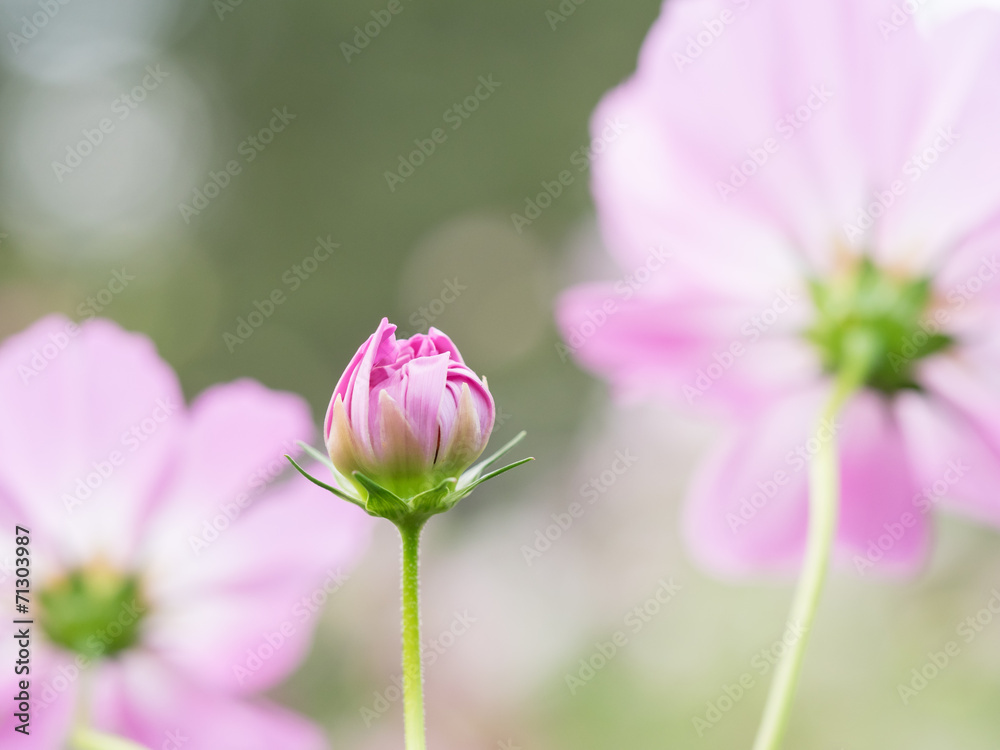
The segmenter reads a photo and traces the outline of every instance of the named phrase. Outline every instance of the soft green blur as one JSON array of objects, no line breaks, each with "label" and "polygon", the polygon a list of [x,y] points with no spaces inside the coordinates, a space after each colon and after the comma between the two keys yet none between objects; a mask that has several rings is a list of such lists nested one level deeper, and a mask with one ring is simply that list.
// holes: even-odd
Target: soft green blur
[{"label": "soft green blur", "polygon": [[[580,152],[589,142],[588,119],[600,96],[629,73],[659,3],[400,0],[401,11],[348,63],[342,48],[388,1],[288,2],[146,0],[123,6],[79,1],[67,5],[28,47],[0,59],[0,338],[51,311],[84,317],[117,271],[134,277],[100,312],[153,338],[192,396],[213,383],[247,376],[308,397],[319,420],[342,367],[385,314],[407,334],[435,325],[450,333],[473,368],[487,377],[500,409],[494,447],[526,429],[524,451],[539,460],[490,484],[445,517],[434,519],[425,537],[423,586],[429,744],[436,749],[748,748],[758,719],[791,593],[789,582],[720,583],[692,564],[679,541],[682,491],[714,430],[650,406],[612,407],[605,388],[559,357],[551,311],[558,290],[575,280],[614,272],[602,264]],[[1000,552],[995,534],[960,521],[942,522],[931,569],[919,581],[883,581],[846,569],[832,576],[807,658],[787,748],[825,750],[996,750],[1000,733],[1000,617],[966,641],[955,630],[1000,591]],[[376,750],[401,747],[402,710],[392,678],[399,674],[399,541],[384,523],[366,556],[324,610],[315,649],[299,673],[275,697],[323,723],[335,747]],[[166,75],[79,166],[59,181],[51,165],[100,120],[159,63]],[[905,705],[896,689],[951,639],[961,653]],[[75,23],[83,34],[108,34],[81,64],[44,67]],[[516,225],[510,217],[567,169],[573,179],[530,226]],[[179,210],[214,174],[226,185],[196,216]],[[401,182],[385,178],[416,147],[435,150]],[[614,655],[588,679],[580,663],[609,648],[621,630]],[[0,12],[5,32],[33,3],[11,3]],[[259,308],[274,311],[250,336],[238,323]],[[526,558],[525,549],[555,523],[551,548]],[[283,128],[259,149],[245,140],[273,122]],[[478,104],[466,119],[451,109],[478,90]],[[634,458],[620,474],[608,474],[618,452]],[[575,9],[553,28],[546,10]],[[585,505],[583,516],[564,523],[573,502]]]}]

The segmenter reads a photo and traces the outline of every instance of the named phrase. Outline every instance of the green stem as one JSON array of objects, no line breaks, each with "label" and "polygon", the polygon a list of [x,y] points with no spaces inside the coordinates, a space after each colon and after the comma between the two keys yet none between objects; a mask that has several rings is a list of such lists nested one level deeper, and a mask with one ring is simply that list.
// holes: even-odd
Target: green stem
[{"label": "green stem", "polygon": [[424,722],[422,652],[420,634],[419,587],[419,543],[424,521],[407,521],[399,522],[398,527],[402,540],[402,637],[403,655],[402,660],[404,700],[405,750],[426,750],[426,743]]},{"label": "green stem", "polygon": [[149,750],[145,746],[126,739],[96,731],[88,727],[90,710],[90,703],[92,683],[91,675],[85,671],[81,677],[77,704],[69,739],[70,746],[75,750]]},{"label": "green stem", "polygon": [[71,746],[77,750],[149,750],[144,746],[126,739],[101,733],[82,727],[78,727],[72,733],[70,740]]},{"label": "green stem", "polygon": [[[784,737],[808,639],[811,632],[825,579],[838,523],[840,496],[839,455],[836,437],[832,435],[829,440],[820,442],[820,448],[809,465],[809,525],[805,558],[793,601],[787,629],[797,636],[779,662],[774,675],[753,750],[778,750]],[[847,399],[862,385],[878,351],[876,342],[859,330],[846,347],[846,360],[818,422],[820,427],[835,420]]]}]

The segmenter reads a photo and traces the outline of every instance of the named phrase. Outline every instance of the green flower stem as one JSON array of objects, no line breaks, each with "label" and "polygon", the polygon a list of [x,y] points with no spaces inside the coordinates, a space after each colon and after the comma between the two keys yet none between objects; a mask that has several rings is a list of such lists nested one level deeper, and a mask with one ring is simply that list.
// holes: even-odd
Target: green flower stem
[{"label": "green flower stem", "polygon": [[[778,750],[784,737],[808,639],[811,632],[825,579],[838,523],[840,495],[839,457],[836,436],[822,443],[809,468],[810,517],[805,558],[793,601],[788,626],[798,637],[785,653],[776,668],[753,750]],[[847,400],[864,382],[880,352],[877,341],[862,330],[856,330],[849,340],[847,356],[819,420],[820,425],[834,420]]]},{"label": "green flower stem", "polygon": [[87,726],[90,712],[91,684],[92,680],[89,674],[85,672],[81,678],[81,682],[75,714],[69,740],[70,747],[74,750],[149,750],[145,746],[123,738],[95,731]]},{"label": "green flower stem", "polygon": [[111,735],[104,734],[84,727],[79,727],[72,732],[70,740],[71,746],[77,750],[149,750],[146,746],[138,744],[130,740]]},{"label": "green flower stem", "polygon": [[424,723],[422,651],[420,633],[419,589],[419,548],[420,536],[426,519],[416,520],[406,519],[397,524],[402,540],[402,637],[403,655],[402,659],[404,702],[405,750],[426,750],[425,728]]}]

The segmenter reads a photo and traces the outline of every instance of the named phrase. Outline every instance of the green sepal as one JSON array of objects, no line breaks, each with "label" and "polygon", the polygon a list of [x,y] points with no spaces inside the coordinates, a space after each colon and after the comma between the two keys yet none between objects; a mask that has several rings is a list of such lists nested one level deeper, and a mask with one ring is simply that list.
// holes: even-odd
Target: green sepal
[{"label": "green sepal", "polygon": [[445,502],[450,495],[454,494],[457,481],[454,477],[448,477],[435,487],[413,497],[410,502],[413,511],[419,514],[428,515],[434,515],[442,512],[452,507]]},{"label": "green sepal", "polygon": [[412,513],[411,507],[404,501],[387,489],[383,487],[361,472],[355,471],[353,475],[355,479],[367,492],[368,496],[365,508],[370,515],[382,517],[394,522],[401,520]]},{"label": "green sepal", "polygon": [[484,470],[508,453],[526,437],[526,432],[522,431],[492,455],[463,472],[458,478],[447,477],[433,487],[405,500],[360,471],[353,472],[352,478],[345,478],[324,454],[306,443],[298,443],[308,455],[327,466],[333,474],[338,484],[360,488],[367,497],[363,499],[324,482],[310,475],[289,455],[285,456],[296,470],[313,483],[337,496],[362,508],[371,516],[386,518],[397,525],[403,522],[423,522],[429,517],[449,510],[481,484],[534,459],[525,458],[483,475]]}]

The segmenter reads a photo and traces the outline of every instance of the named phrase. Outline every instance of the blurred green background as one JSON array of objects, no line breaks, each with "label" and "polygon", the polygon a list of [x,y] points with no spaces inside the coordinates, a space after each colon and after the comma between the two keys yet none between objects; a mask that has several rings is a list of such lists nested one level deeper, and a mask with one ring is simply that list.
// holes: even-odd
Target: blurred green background
[{"label": "blurred green background", "polygon": [[[450,333],[474,368],[487,375],[500,408],[497,441],[528,429],[526,450],[540,459],[434,524],[426,540],[424,625],[428,640],[469,619],[427,668],[432,748],[730,748],[748,746],[767,688],[760,654],[780,638],[790,591],[789,582],[723,583],[709,579],[686,560],[677,529],[683,484],[716,429],[649,405],[614,406],[604,388],[559,358],[551,310],[556,293],[570,282],[615,273],[601,251],[579,150],[588,146],[588,118],[602,94],[632,72],[642,38],[660,9],[654,0],[474,3],[428,0],[389,1],[289,2],[145,0],[127,3],[80,1],[66,5],[30,40],[2,44],[0,73],[0,338],[55,310],[80,319],[93,309],[153,338],[192,396],[211,384],[246,376],[308,397],[319,420],[344,363],[385,314],[407,335],[433,324]],[[1000,621],[986,628],[907,705],[896,689],[1000,588],[1000,559],[995,534],[944,520],[931,569],[917,582],[874,581],[844,571],[829,588],[808,660],[788,747],[854,750],[881,748],[992,750],[1000,745]],[[325,724],[335,747],[386,748],[401,746],[401,704],[390,687],[398,669],[398,558],[392,529],[379,528],[370,550],[326,609],[311,659],[276,697]],[[636,461],[537,559],[523,552],[615,459],[616,451],[630,451]],[[574,179],[530,225],[517,227],[510,217],[567,168]],[[627,615],[656,594],[663,578],[681,589],[634,633]],[[629,642],[580,686],[581,664],[622,628]],[[7,1],[0,10],[3,32],[18,31],[36,3]],[[434,149],[402,182],[386,179],[420,144],[427,150]],[[276,291],[282,300],[257,329],[240,325]],[[309,261],[319,238],[339,245],[327,261]],[[134,277],[120,294],[105,291],[115,272]],[[745,673],[753,684],[727,706]],[[364,25],[379,32],[360,48]]]}]

